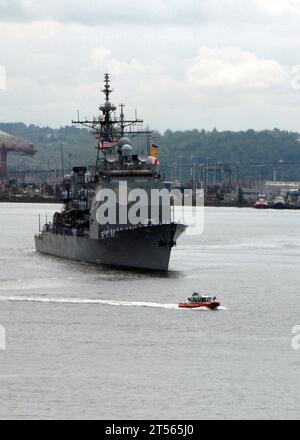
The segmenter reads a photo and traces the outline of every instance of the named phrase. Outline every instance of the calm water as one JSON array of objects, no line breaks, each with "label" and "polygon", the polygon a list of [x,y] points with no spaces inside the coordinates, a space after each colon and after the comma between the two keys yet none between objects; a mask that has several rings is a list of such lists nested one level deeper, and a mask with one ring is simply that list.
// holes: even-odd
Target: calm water
[{"label": "calm water", "polygon": [[[38,227],[38,213],[51,215],[58,207],[53,205],[0,204],[0,324],[6,328],[8,349],[0,351],[0,418],[75,418],[128,419],[285,418],[299,418],[300,394],[300,352],[291,348],[292,327],[300,323],[300,211],[264,211],[210,208],[206,210],[204,234],[200,237],[182,237],[173,251],[170,275],[132,273],[62,260],[34,254],[33,235]],[[204,293],[216,294],[225,308],[216,312],[177,310],[176,304],[187,297],[196,287]]]}]

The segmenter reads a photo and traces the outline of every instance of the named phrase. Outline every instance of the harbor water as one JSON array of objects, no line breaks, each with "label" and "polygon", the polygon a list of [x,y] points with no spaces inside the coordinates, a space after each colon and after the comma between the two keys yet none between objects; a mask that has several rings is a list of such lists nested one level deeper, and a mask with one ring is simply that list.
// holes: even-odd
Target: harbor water
[{"label": "harbor water", "polygon": [[[300,394],[300,351],[295,343],[294,327],[300,324],[300,227],[300,211],[284,211],[229,208],[206,208],[204,233],[199,236],[182,235],[173,251],[169,274],[122,271],[35,254],[33,236],[38,230],[38,215],[50,219],[59,206],[55,205],[1,203],[0,208],[0,344],[0,418],[35,419],[57,418],[144,419],[224,419],[299,418]],[[179,310],[176,305],[187,298],[195,290],[218,297],[222,304],[221,310]]]}]

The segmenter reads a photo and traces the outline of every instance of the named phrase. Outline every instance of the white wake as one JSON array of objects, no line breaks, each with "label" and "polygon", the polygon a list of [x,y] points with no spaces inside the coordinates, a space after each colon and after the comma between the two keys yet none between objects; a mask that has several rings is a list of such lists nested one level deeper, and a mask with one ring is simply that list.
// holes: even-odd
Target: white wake
[{"label": "white wake", "polygon": [[[42,297],[32,296],[25,296],[20,295],[16,296],[0,296],[0,301],[5,302],[36,302],[40,303],[75,304],[98,304],[114,306],[144,307],[157,308],[170,309],[185,310],[189,310],[187,309],[179,309],[177,304],[168,304],[149,302],[124,301],[114,300],[87,299],[77,298]],[[205,311],[210,310],[207,308],[200,308],[198,309],[188,309],[193,311]],[[227,310],[221,306],[217,309],[222,309]]]}]

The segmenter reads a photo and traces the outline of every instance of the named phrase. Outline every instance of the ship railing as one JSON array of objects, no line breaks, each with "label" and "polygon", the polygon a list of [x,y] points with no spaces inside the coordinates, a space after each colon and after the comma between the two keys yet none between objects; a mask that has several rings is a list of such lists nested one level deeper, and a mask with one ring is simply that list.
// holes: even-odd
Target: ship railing
[{"label": "ship railing", "polygon": [[[120,226],[115,228],[105,229],[100,232],[99,239],[113,238],[117,236],[115,235],[119,232],[127,231],[131,230],[135,230],[148,227],[152,227],[157,226],[163,224],[148,223],[147,224],[127,225],[125,225],[121,227]],[[166,224],[176,224],[173,222],[169,222],[167,223],[163,223]]]}]

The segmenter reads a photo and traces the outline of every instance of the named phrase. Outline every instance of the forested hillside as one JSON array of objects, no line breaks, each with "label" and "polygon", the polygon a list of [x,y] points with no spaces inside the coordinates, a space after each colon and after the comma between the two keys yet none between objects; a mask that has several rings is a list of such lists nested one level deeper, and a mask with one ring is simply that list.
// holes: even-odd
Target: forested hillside
[{"label": "forested hillside", "polygon": [[[276,129],[272,130],[256,131],[252,130],[236,132],[228,131],[208,131],[195,129],[191,131],[175,131],[167,130],[163,135],[155,131],[153,140],[159,147],[161,165],[172,164],[180,161],[185,164],[195,161],[204,163],[208,160],[211,164],[216,162],[233,163],[237,161],[244,162],[267,162],[292,161],[292,165],[283,166],[282,177],[300,180],[300,149],[299,134]],[[77,164],[94,165],[96,156],[96,141],[87,130],[68,126],[57,129],[32,125],[27,126],[22,123],[0,123],[0,129],[16,136],[24,138],[34,143],[39,151],[33,159],[19,158],[15,155],[10,157],[9,165],[21,160],[32,161],[38,166],[42,164],[46,166],[60,166],[61,160],[61,143],[63,146],[66,167],[71,162],[72,166]],[[143,148],[140,140],[137,148],[140,152]]]}]

